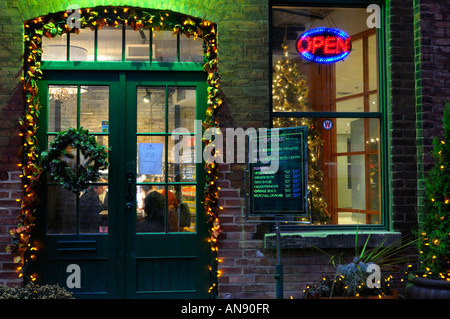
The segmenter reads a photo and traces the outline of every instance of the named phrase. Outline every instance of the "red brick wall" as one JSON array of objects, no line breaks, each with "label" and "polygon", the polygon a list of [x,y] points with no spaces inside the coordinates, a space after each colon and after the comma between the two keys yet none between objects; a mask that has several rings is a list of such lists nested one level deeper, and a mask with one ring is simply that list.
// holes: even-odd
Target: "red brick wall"
[{"label": "red brick wall", "polygon": [[20,172],[14,171],[16,172],[2,172],[0,175],[0,284],[13,285],[21,284],[22,280],[18,278],[18,274],[16,271],[17,265],[12,262],[11,255],[5,251],[6,246],[11,242],[11,237],[9,233],[9,230],[17,225],[17,220],[16,216],[20,213],[20,204],[15,200],[21,198],[21,183]]}]

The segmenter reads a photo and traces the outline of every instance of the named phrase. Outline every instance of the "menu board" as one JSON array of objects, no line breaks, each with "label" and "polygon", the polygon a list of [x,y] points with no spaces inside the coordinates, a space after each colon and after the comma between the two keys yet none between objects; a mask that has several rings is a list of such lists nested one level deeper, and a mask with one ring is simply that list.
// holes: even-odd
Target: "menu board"
[{"label": "menu board", "polygon": [[250,137],[250,143],[258,143],[258,147],[253,147],[253,151],[257,149],[258,160],[249,161],[249,172],[250,178],[249,182],[250,192],[250,215],[259,216],[287,215],[292,216],[307,216],[307,126],[302,127],[280,128],[268,130],[267,137],[263,137],[254,135]]}]

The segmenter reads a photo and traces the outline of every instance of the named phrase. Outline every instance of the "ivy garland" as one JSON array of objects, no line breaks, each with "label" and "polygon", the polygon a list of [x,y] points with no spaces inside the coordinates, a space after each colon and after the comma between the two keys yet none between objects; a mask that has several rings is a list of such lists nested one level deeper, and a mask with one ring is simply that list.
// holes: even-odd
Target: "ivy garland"
[{"label": "ivy garland", "polygon": [[[51,38],[60,36],[66,33],[78,33],[79,29],[69,27],[66,23],[69,14],[65,11],[28,20],[24,24],[24,67],[22,79],[25,111],[23,117],[19,121],[24,142],[21,149],[23,161],[18,165],[22,171],[23,196],[20,200],[21,206],[21,212],[18,217],[18,226],[10,231],[14,241],[6,249],[14,256],[14,262],[21,264],[18,268],[20,278],[24,276],[30,281],[36,280],[36,274],[28,275],[26,271],[29,261],[35,258],[36,245],[31,244],[31,232],[34,227],[34,214],[40,202],[38,197],[39,181],[43,168],[39,162],[38,143],[36,135],[38,117],[42,106],[39,100],[37,83],[43,76],[41,69],[42,41],[43,36]],[[204,55],[206,60],[203,69],[208,74],[207,79],[208,91],[206,116],[203,122],[203,128],[218,127],[218,121],[214,118],[223,101],[219,87],[218,60],[217,54],[218,50],[216,40],[216,26],[211,22],[181,14],[176,14],[170,11],[165,11],[124,7],[97,7],[79,10],[80,16],[79,22],[81,28],[99,29],[104,26],[117,26],[123,24],[131,26],[135,31],[145,28],[151,28],[157,31],[162,30],[173,30],[174,34],[199,37],[204,40]],[[218,293],[217,283],[219,274],[218,265],[219,260],[217,239],[221,232],[218,214],[220,209],[218,197],[218,167],[213,163],[205,163],[205,176],[204,205],[208,220],[211,250],[210,265],[210,284],[209,293],[212,298],[216,298]],[[209,140],[202,140],[207,145]]]},{"label": "ivy garland", "polygon": [[[109,166],[108,159],[108,149],[104,146],[98,144],[94,136],[90,135],[88,130],[81,127],[78,129],[70,128],[66,131],[60,132],[50,146],[49,150],[41,153],[42,158],[41,162],[44,170],[48,172],[59,186],[74,193],[78,193],[87,188],[91,182],[97,181],[100,177],[100,170],[105,169]],[[83,163],[74,163],[74,167],[70,167],[69,162],[75,157],[72,153],[73,148],[79,151],[82,156],[86,161]],[[65,159],[69,157],[69,161]]]}]

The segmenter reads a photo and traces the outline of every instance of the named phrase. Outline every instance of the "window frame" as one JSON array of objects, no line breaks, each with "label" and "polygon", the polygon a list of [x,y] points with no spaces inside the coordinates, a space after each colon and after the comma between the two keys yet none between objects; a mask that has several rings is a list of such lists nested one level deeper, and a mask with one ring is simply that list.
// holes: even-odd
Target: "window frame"
[{"label": "window frame", "polygon": [[[269,3],[269,75],[269,122],[272,127],[274,118],[281,117],[290,117],[299,118],[303,117],[318,118],[361,118],[369,120],[373,118],[380,119],[380,160],[381,206],[380,204],[382,222],[378,224],[350,225],[340,224],[318,225],[292,224],[282,224],[280,229],[288,231],[337,231],[354,230],[357,228],[364,230],[369,230],[388,231],[392,230],[392,215],[389,178],[390,174],[389,165],[390,160],[389,135],[389,125],[387,88],[387,61],[388,63],[386,40],[386,7],[384,1],[380,0],[351,0],[337,1],[323,0],[313,1],[279,0],[270,0]],[[380,8],[380,14],[379,18],[381,27],[377,29],[377,33],[378,83],[379,108],[378,112],[274,112],[273,108],[272,85],[272,67],[273,63],[272,44],[272,38],[273,34],[272,25],[273,21],[272,12],[272,7],[277,6],[319,7],[360,8],[365,8],[370,4],[377,4]],[[363,91],[362,97],[371,91]]]}]

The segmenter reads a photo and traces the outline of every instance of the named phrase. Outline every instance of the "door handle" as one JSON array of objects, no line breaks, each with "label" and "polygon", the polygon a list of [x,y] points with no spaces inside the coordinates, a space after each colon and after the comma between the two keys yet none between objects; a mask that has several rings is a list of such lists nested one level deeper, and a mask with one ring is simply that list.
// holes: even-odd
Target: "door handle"
[{"label": "door handle", "polygon": [[127,180],[127,192],[126,201],[127,201],[126,205],[126,209],[130,210],[131,209],[133,208],[133,197],[134,199],[133,192],[133,188],[134,174],[131,172],[127,172],[126,176]]}]

